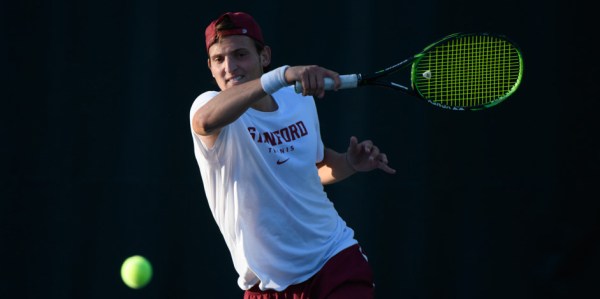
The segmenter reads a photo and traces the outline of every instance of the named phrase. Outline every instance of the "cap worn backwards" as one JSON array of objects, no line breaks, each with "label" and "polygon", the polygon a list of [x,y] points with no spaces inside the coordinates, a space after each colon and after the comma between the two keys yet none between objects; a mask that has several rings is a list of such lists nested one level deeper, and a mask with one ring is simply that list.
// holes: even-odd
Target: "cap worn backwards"
[{"label": "cap worn backwards", "polygon": [[[209,24],[205,31],[205,40],[207,53],[211,45],[216,42],[217,38],[234,35],[246,35],[263,44],[264,42],[262,32],[257,22],[249,14],[242,12],[227,12]],[[224,18],[229,18],[233,28],[224,30],[217,30],[217,25],[222,22]]]}]

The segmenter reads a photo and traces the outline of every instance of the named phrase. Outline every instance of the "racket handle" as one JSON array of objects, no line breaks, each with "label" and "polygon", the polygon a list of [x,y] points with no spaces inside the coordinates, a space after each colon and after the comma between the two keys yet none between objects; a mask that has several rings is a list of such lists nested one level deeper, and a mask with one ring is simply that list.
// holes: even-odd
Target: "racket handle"
[{"label": "racket handle", "polygon": [[[339,77],[341,82],[340,89],[356,88],[358,85],[358,75],[356,74],[350,74],[348,75],[340,75]],[[333,90],[334,88],[334,84],[335,84],[333,79],[326,77],[325,79],[324,77],[325,90]],[[302,89],[303,89],[301,82],[297,81],[296,81],[295,85],[295,89],[296,93],[302,93]]]}]

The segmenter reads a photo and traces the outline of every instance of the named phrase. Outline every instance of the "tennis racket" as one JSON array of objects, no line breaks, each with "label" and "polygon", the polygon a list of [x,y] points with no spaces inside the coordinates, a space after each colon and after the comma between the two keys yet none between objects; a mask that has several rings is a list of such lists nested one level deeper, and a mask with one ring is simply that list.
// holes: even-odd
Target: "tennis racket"
[{"label": "tennis racket", "polygon": [[[513,94],[521,84],[523,73],[523,61],[520,49],[504,36],[485,33],[457,33],[448,36],[428,46],[421,52],[401,62],[374,73],[341,75],[341,89],[368,85],[387,87],[423,99],[432,104],[439,107],[452,110],[479,110],[497,105]],[[389,76],[411,64],[411,88],[389,80]],[[332,90],[335,82],[330,78],[325,78],[325,90]],[[296,92],[301,93],[303,88],[300,82],[296,82],[295,87]]]}]

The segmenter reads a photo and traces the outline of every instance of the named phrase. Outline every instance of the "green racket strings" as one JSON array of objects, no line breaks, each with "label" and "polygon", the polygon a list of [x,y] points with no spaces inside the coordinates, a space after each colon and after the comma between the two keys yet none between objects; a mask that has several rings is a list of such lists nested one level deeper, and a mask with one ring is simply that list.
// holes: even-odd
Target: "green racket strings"
[{"label": "green racket strings", "polygon": [[417,61],[413,67],[413,81],[414,87],[423,97],[441,105],[460,107],[492,106],[500,102],[512,94],[517,88],[520,83],[522,74],[522,59],[519,50],[511,43],[498,37],[486,35],[474,35],[472,36],[461,36],[434,47]]}]

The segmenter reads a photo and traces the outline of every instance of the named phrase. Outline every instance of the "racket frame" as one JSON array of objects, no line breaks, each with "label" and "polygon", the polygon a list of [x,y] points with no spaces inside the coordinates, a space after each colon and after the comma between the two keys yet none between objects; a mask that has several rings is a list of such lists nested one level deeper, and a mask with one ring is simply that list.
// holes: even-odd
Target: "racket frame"
[{"label": "racket frame", "polygon": [[[479,110],[492,107],[503,101],[515,92],[521,83],[523,72],[523,60],[520,48],[506,36],[488,33],[463,33],[459,32],[447,36],[433,43],[426,47],[419,53],[396,64],[387,67],[381,70],[370,73],[362,74],[361,73],[344,75],[340,76],[341,85],[340,89],[349,88],[353,88],[367,85],[384,87],[399,91],[408,95],[414,96],[425,100],[431,104],[438,107],[451,110]],[[416,70],[419,61],[435,48],[451,40],[467,36],[489,36],[503,40],[510,44],[514,50],[518,53],[519,65],[519,72],[517,80],[510,90],[502,96],[488,103],[475,106],[459,106],[447,105],[427,98],[416,88],[414,83],[419,75]],[[382,79],[407,67],[411,64],[411,82],[410,87],[388,80]],[[325,78],[325,90],[332,90],[335,82],[330,78]],[[300,82],[296,82],[295,87],[296,92],[301,93],[303,88]]]}]

